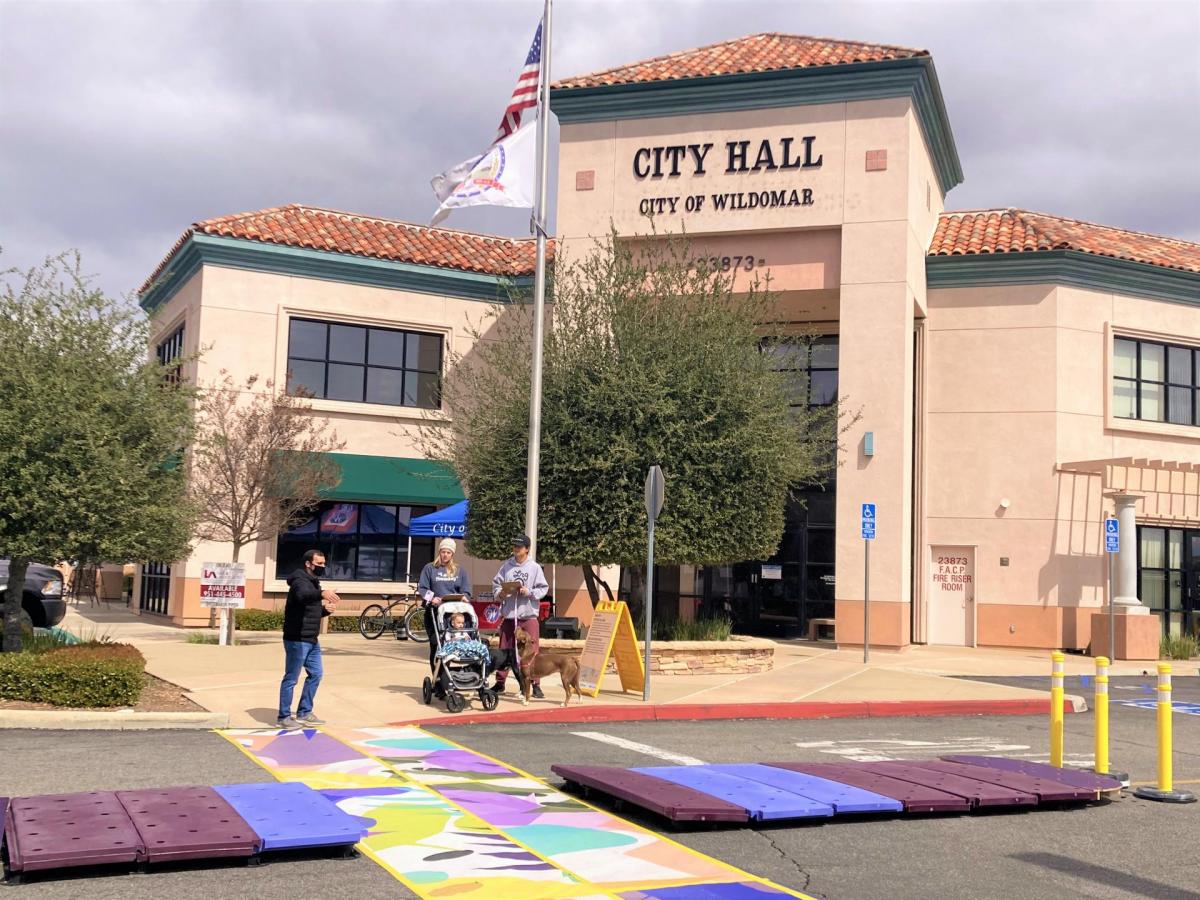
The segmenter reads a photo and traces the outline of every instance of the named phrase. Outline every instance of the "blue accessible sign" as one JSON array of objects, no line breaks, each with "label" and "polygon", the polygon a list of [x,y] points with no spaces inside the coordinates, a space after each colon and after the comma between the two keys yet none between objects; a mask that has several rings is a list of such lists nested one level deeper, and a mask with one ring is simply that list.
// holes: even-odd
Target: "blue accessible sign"
[{"label": "blue accessible sign", "polygon": [[873,503],[862,503],[862,513],[861,532],[863,540],[874,540],[876,536],[876,505]]},{"label": "blue accessible sign", "polygon": [[1119,552],[1119,520],[1115,518],[1105,518],[1105,549],[1107,553],[1115,553]]}]

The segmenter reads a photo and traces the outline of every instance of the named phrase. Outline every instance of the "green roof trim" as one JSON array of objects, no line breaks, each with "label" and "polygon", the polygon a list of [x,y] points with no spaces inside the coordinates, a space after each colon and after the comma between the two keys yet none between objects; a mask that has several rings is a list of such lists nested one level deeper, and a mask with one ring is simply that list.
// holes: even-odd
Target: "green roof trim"
[{"label": "green roof trim", "polygon": [[550,90],[551,107],[562,124],[681,115],[899,97],[911,97],[944,196],[964,178],[936,71],[931,56],[911,58],[783,70],[579,88],[559,88]]},{"label": "green roof trim", "polygon": [[171,298],[201,266],[206,265],[303,277],[491,302],[507,302],[509,284],[519,288],[532,287],[533,276],[505,277],[359,256],[331,251],[312,250],[243,239],[193,233],[179,249],[154,283],[140,295],[140,304],[147,313],[151,313]]},{"label": "green roof trim", "polygon": [[450,468],[437,460],[339,453],[326,454],[341,467],[341,481],[336,487],[321,493],[325,499],[351,500],[382,503],[444,505],[458,502],[465,498],[461,485]]},{"label": "green roof trim", "polygon": [[1157,300],[1200,306],[1200,274],[1177,269],[1069,250],[1053,250],[926,257],[926,284],[928,289],[997,285],[1054,283]]}]

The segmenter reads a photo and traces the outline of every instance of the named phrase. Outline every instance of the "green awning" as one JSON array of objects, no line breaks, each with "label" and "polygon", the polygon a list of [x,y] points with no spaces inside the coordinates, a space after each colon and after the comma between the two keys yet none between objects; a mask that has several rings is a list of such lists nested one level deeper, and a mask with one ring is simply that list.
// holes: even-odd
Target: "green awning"
[{"label": "green awning", "polygon": [[436,460],[340,453],[329,453],[330,457],[341,466],[341,481],[336,487],[321,493],[324,498],[386,503],[441,505],[455,503],[466,497],[452,469]]}]

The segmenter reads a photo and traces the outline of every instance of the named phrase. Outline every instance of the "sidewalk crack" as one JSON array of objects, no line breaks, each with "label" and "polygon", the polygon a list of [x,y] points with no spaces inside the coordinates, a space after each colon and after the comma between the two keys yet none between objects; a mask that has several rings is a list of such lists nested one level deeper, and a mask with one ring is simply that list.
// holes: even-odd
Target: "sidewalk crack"
[{"label": "sidewalk crack", "polygon": [[775,840],[767,830],[755,829],[755,833],[764,839],[777,854],[793,868],[800,878],[800,883],[796,885],[796,889],[810,896],[815,900],[825,900],[825,894],[810,894],[809,887],[812,876],[795,859],[788,855],[785,851]]}]

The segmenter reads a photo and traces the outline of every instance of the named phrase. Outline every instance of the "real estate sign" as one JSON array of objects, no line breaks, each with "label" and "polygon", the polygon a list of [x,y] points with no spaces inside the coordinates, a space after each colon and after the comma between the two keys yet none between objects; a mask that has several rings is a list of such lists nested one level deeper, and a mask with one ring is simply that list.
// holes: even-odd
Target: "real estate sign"
[{"label": "real estate sign", "polygon": [[202,566],[200,586],[200,601],[202,606],[221,608],[245,608],[246,563],[214,562],[204,562]]}]

